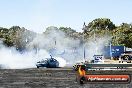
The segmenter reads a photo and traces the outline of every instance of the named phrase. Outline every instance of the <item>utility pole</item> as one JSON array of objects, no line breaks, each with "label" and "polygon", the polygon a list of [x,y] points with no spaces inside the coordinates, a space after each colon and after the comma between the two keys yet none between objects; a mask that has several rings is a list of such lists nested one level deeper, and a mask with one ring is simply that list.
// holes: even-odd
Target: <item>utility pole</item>
[{"label": "utility pole", "polygon": [[96,40],[95,29],[94,30],[94,40],[96,43]]},{"label": "utility pole", "polygon": [[55,39],[55,47],[56,45],[56,37]]},{"label": "utility pole", "polygon": [[82,30],[84,31],[83,34],[83,52],[84,62],[86,59],[86,55],[85,46],[84,41],[85,43],[85,37],[84,39],[85,36],[84,35],[87,29],[86,26],[85,22],[84,22]]},{"label": "utility pole", "polygon": [[112,60],[112,45],[110,41],[110,56]]},{"label": "utility pole", "polygon": [[[108,43],[110,47],[110,59],[112,59],[112,37],[110,41],[108,39]],[[108,33],[109,31],[108,26],[106,26],[105,30],[106,28],[106,34],[108,37]]]}]

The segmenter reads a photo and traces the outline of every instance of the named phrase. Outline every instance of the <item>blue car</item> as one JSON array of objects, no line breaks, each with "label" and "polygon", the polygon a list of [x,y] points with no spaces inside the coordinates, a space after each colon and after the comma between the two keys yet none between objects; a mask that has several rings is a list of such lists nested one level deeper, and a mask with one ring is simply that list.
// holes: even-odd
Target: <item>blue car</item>
[{"label": "blue car", "polygon": [[46,58],[46,60],[44,60],[37,62],[36,66],[38,67],[36,68],[42,67],[51,68],[55,68],[59,67],[59,62],[50,55],[52,57],[50,58]]}]

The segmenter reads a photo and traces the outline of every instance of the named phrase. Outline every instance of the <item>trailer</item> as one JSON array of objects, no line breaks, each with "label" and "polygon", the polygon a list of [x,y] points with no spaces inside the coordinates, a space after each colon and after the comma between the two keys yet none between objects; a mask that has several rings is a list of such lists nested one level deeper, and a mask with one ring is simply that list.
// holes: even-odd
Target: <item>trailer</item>
[{"label": "trailer", "polygon": [[112,58],[110,57],[116,58],[120,58],[118,57],[126,51],[125,46],[105,46],[103,49],[103,54],[105,58]]}]

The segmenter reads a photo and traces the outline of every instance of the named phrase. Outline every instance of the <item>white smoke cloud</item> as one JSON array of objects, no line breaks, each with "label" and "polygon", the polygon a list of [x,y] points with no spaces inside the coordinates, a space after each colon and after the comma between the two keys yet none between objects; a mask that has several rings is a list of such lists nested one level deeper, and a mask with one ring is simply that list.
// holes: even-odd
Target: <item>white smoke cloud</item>
[{"label": "white smoke cloud", "polygon": [[[0,64],[1,68],[12,69],[16,69],[31,68],[36,68],[36,62],[41,61],[41,60],[47,58],[47,57],[51,58],[50,57],[49,53],[45,50],[44,49],[40,49],[38,53],[35,52],[37,51],[32,50],[34,51],[24,52],[26,53],[21,53],[17,51],[15,51],[17,50],[13,47],[8,48],[3,45],[1,41],[0,42]],[[61,59],[63,58],[58,57],[56,58],[60,63],[59,67],[60,66],[61,67],[65,66],[66,63],[65,60]]]},{"label": "white smoke cloud", "polygon": [[102,54],[102,49],[105,45],[110,39],[109,37],[96,38],[96,41],[92,38],[84,44],[83,45],[80,39],[74,39],[69,37],[63,32],[54,27],[51,27],[49,31],[47,33],[41,34],[37,34],[35,38],[34,38],[32,42],[30,42],[26,47],[27,49],[28,50],[23,53],[18,52],[14,47],[10,48],[5,47],[1,42],[0,45],[0,57],[1,55],[0,61],[0,65],[4,66],[4,68],[9,68],[14,69],[19,68],[17,69],[26,68],[33,68],[37,66],[35,66],[36,62],[41,61],[41,60],[49,57],[49,59],[51,54],[55,59],[56,59],[59,61],[60,67],[68,66],[72,66],[74,64],[79,61],[83,61],[84,55],[84,46],[85,48],[85,54],[86,60],[90,60],[92,59],[94,55]]},{"label": "white smoke cloud", "polygon": [[[96,38],[97,39],[92,39],[85,44],[86,48],[86,59],[91,59],[90,60],[92,59],[94,55],[103,55],[104,50],[103,52],[103,50],[104,46],[108,46],[109,44],[109,42],[111,38],[107,36],[107,38],[105,35],[104,37]],[[87,57],[88,57],[89,58],[87,58]]]},{"label": "white smoke cloud", "polygon": [[[79,39],[77,40],[74,39],[69,37],[63,32],[55,27],[50,27],[50,30],[46,33],[42,34],[38,34],[34,40],[30,43],[29,44],[27,47],[31,46],[30,47],[30,49],[34,49],[34,46],[39,52],[39,49],[44,49],[48,51],[50,55],[51,54],[54,57],[64,58],[65,62],[66,60],[66,64],[68,63],[73,64],[78,60],[82,59],[82,54],[83,56],[80,44],[81,43]],[[62,63],[61,61],[60,65]]]},{"label": "white smoke cloud", "polygon": [[79,61],[83,61],[84,57],[84,46],[85,48],[85,56],[86,60],[90,60],[93,59],[94,54],[95,55],[99,55],[103,53],[102,49],[110,39],[109,36],[98,38],[96,36],[96,40],[95,40],[92,38],[84,44],[82,44],[81,39],[74,39],[69,37],[63,32],[55,27],[50,27],[48,33],[42,34],[40,34],[28,45],[33,48],[35,46],[37,46],[38,49],[44,49],[48,51],[49,53],[55,57],[59,57],[64,58],[64,61],[65,59],[67,65],[72,65]]}]

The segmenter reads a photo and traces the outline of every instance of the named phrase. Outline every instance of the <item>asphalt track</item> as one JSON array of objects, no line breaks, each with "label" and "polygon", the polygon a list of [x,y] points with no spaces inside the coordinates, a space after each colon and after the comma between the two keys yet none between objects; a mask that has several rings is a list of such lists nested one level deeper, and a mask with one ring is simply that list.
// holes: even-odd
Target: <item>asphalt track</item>
[{"label": "asphalt track", "polygon": [[[82,85],[76,82],[76,72],[74,71],[70,68],[41,68],[39,69],[35,68],[32,68],[28,69],[0,69],[0,88],[132,88],[132,82],[125,84],[122,83],[122,84],[113,83],[109,84],[104,83],[96,84],[89,83],[85,84]],[[104,71],[90,71],[86,73],[89,74],[128,74],[132,75],[132,70],[127,71],[121,70],[110,71],[106,71],[102,70]]]}]

